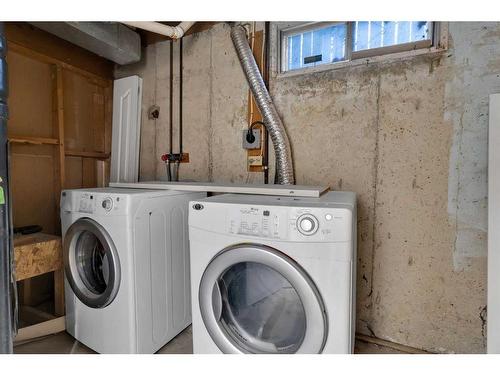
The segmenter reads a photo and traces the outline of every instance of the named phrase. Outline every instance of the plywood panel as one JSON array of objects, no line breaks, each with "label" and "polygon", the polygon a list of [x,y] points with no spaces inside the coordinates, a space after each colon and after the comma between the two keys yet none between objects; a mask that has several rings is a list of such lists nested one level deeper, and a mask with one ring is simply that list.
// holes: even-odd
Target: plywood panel
[{"label": "plywood panel", "polygon": [[97,171],[96,166],[97,160],[89,158],[82,158],[82,187],[86,188],[95,187],[97,186]]},{"label": "plywood panel", "polygon": [[65,189],[76,189],[82,187],[82,157],[66,157],[65,162],[66,177],[65,184],[66,184]]},{"label": "plywood panel", "polygon": [[66,149],[85,151],[105,152],[106,146],[105,138],[106,110],[104,89],[79,74],[67,70],[63,70],[63,77],[64,109],[65,139],[65,145]]},{"label": "plywood panel", "polygon": [[[66,157],[65,165],[66,167],[66,189],[91,188],[99,185],[98,180],[107,180],[107,177],[109,166],[105,165],[98,168],[98,163],[106,163],[103,161],[92,158],[76,157]],[[101,176],[97,177],[100,172]]]},{"label": "plywood panel", "polygon": [[107,79],[113,79],[113,73],[114,63],[103,58],[93,53],[35,27],[25,22],[5,22],[5,31],[8,42],[22,46],[36,53],[39,53],[58,61]]},{"label": "plywood panel", "polygon": [[14,239],[14,262],[16,273],[16,280],[19,281],[57,270],[62,269],[63,263],[61,237],[57,236],[48,235],[44,233],[37,233],[35,234],[22,236]]},{"label": "plywood panel", "polygon": [[9,135],[16,135],[52,138],[53,134],[52,126],[53,116],[52,108],[53,104],[53,97],[52,92],[54,81],[54,77],[50,65],[16,53],[9,50],[7,57],[9,72],[9,114],[8,131]]},{"label": "plywood panel", "polygon": [[59,214],[56,210],[55,193],[53,181],[54,171],[54,162],[52,146],[18,145],[11,145],[11,181],[13,206],[13,216],[14,226],[37,225],[41,225],[44,232],[52,234],[56,233],[55,225]]}]

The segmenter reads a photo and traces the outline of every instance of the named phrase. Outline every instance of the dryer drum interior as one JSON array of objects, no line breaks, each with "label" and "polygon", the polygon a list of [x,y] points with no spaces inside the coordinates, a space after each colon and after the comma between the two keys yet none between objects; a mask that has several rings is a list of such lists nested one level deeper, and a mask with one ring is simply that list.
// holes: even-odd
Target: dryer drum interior
[{"label": "dryer drum interior", "polygon": [[315,285],[305,272],[291,259],[279,251],[263,245],[245,244],[228,248],[219,253],[211,262],[205,271],[200,286],[200,308],[204,322],[212,338],[222,351],[228,353],[319,353],[323,348],[326,338],[327,326],[324,305]]},{"label": "dryer drum interior", "polygon": [[90,307],[97,308],[105,307],[111,303],[117,294],[120,281],[120,268],[118,256],[115,246],[111,238],[104,228],[96,222],[88,218],[82,218],[73,223],[66,233],[64,243],[64,258],[66,277],[75,295],[85,304]]}]

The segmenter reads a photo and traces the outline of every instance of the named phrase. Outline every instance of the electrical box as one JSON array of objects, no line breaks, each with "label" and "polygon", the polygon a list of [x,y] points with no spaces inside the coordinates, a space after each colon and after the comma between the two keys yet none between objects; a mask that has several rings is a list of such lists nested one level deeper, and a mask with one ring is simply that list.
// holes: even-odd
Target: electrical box
[{"label": "electrical box", "polygon": [[242,147],[245,149],[257,149],[261,148],[261,133],[260,129],[252,129],[252,133],[254,137],[254,141],[250,143],[247,139],[248,131],[249,130],[244,130],[242,133],[242,139],[243,139],[242,143]]}]

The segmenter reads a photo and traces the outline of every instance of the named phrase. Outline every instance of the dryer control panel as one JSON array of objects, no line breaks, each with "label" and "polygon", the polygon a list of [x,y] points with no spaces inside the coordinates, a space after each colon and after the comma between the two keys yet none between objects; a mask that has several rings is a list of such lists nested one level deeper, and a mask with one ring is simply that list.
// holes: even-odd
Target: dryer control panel
[{"label": "dryer control panel", "polygon": [[325,242],[350,241],[352,226],[352,216],[349,210],[333,208],[316,207],[312,208],[298,207],[230,205],[227,211],[227,231],[232,234],[284,240],[308,242]]},{"label": "dryer control panel", "polygon": [[231,207],[228,219],[229,232],[233,234],[247,235],[261,237],[283,239],[287,237],[287,229],[286,225],[287,221],[287,210],[278,207],[272,210],[268,208],[256,206],[244,206],[242,207]]}]

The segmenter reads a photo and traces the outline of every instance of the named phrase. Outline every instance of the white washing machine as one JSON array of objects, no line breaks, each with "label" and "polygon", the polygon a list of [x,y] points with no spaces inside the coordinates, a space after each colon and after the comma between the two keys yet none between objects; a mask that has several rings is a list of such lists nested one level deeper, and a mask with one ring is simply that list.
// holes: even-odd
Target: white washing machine
[{"label": "white washing machine", "polygon": [[355,326],[356,247],[356,198],[353,192],[329,192],[318,198],[298,198],[240,195],[221,195],[190,202],[189,219],[194,353],[353,353]]},{"label": "white washing machine", "polygon": [[66,325],[67,331],[79,341],[100,353],[154,353],[191,323],[187,216],[188,201],[202,198],[207,194],[172,191],[110,188],[63,190],[61,198],[61,214],[65,269]]}]

